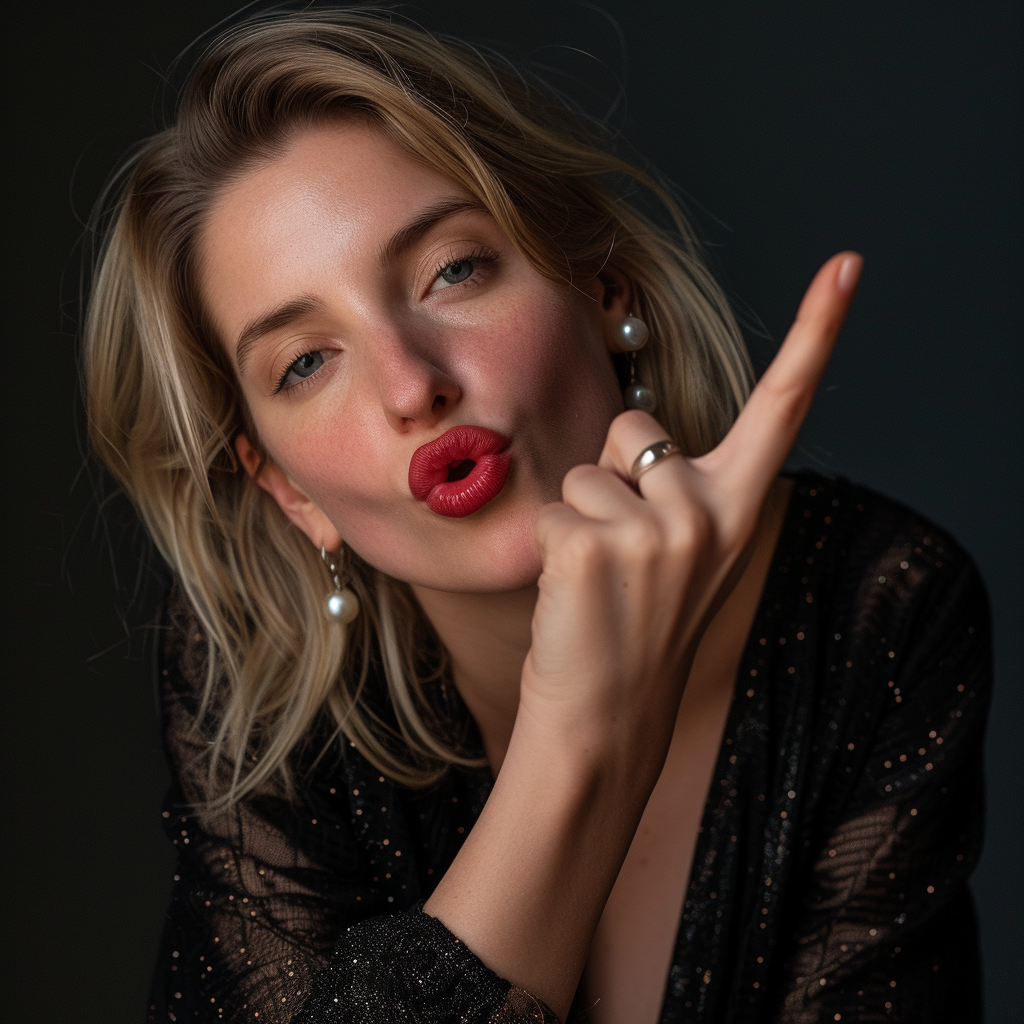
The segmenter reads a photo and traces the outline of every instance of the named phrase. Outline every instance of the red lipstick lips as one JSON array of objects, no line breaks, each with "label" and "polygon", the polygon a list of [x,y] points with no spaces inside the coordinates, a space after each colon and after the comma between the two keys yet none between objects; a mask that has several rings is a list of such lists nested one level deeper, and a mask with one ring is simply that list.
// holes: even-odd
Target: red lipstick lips
[{"label": "red lipstick lips", "polygon": [[414,497],[425,502],[430,511],[449,517],[464,517],[476,512],[496,496],[504,486],[511,464],[511,456],[503,450],[509,445],[506,438],[494,431],[473,425],[459,425],[451,428],[434,440],[418,448],[411,458],[408,479],[410,489]]}]

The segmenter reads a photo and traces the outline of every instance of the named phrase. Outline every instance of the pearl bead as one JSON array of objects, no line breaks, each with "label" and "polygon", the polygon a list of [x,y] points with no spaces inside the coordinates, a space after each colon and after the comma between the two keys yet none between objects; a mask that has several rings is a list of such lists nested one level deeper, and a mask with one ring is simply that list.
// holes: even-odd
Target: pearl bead
[{"label": "pearl bead", "polygon": [[619,344],[622,350],[627,352],[639,350],[645,345],[649,337],[649,331],[647,325],[640,319],[629,315],[619,327]]},{"label": "pearl bead", "polygon": [[624,392],[624,403],[627,409],[638,409],[649,413],[653,412],[657,404],[653,391],[645,385],[639,383],[635,383],[627,386]]},{"label": "pearl bead", "polygon": [[359,600],[350,589],[346,588],[340,591],[333,591],[327,598],[325,608],[326,613],[329,618],[343,624],[351,623],[359,614]]}]

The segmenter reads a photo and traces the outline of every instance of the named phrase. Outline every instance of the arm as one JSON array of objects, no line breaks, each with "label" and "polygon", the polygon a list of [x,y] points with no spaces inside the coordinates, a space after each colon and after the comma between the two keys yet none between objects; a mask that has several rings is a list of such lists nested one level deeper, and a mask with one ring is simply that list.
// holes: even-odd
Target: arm
[{"label": "arm", "polygon": [[[707,456],[666,459],[643,476],[638,491],[627,482],[636,453],[664,437],[663,428],[643,412],[625,413],[613,422],[600,464],[570,470],[563,486],[564,501],[542,509],[536,530],[543,563],[530,652],[523,670],[518,717],[499,779],[479,821],[424,908],[430,922],[410,914],[376,922],[358,909],[358,879],[344,872],[345,846],[307,851],[295,847],[286,805],[273,811],[251,802],[220,823],[175,822],[183,864],[176,928],[188,942],[189,963],[170,966],[168,992],[187,974],[198,1008],[229,1007],[223,1019],[247,1019],[260,999],[264,1020],[311,1020],[441,1020],[464,1011],[449,998],[471,999],[474,1018],[497,1021],[543,1019],[549,1005],[562,1019],[569,1009],[598,921],[667,753],[686,679],[701,633],[742,573],[764,499],[796,436],[849,305],[860,270],[860,258],[844,253],[825,264],[808,290],[789,336],[725,440]],[[455,972],[445,991],[428,990],[424,950],[434,979]],[[188,740],[183,731],[180,776],[187,777]],[[324,948],[340,935],[330,962]],[[287,1008],[302,1002],[305,1011],[297,1017]]]},{"label": "arm", "polygon": [[[202,797],[196,773],[204,771],[205,733],[198,721],[199,699],[205,674],[205,640],[180,588],[173,589],[166,608],[166,630],[158,672],[166,749],[174,781],[163,812],[166,831],[178,854],[174,885],[149,1002],[150,1021],[326,1022],[332,1020],[393,1024],[411,1014],[421,1024],[462,1016],[471,1021],[516,1024],[554,1020],[544,1006],[494,974],[437,921],[411,905],[415,894],[398,903],[417,875],[411,863],[401,878],[385,882],[377,849],[381,839],[360,840],[354,822],[364,822],[366,798],[399,812],[393,787],[369,785],[379,776],[353,751],[344,766],[310,775],[299,804],[266,797],[246,797],[224,815],[197,814],[191,804]],[[353,809],[345,791],[354,785],[364,799]],[[396,821],[392,844],[405,828]],[[399,861],[386,865],[389,873],[403,864]]]},{"label": "arm", "polygon": [[705,457],[664,459],[640,479],[639,493],[626,483],[636,453],[664,437],[664,429],[644,413],[625,413],[613,422],[599,466],[577,466],[565,478],[562,503],[546,507],[536,527],[543,565],[533,626],[533,644],[523,672],[518,716],[501,773],[483,816],[426,907],[497,973],[546,1001],[561,1017],[567,1012],[602,912],[667,753],[684,685],[702,632],[741,574],[764,499],[796,436],[851,299],[860,268],[860,258],[842,253],[824,266],[812,283],[784,345],[724,441]]}]

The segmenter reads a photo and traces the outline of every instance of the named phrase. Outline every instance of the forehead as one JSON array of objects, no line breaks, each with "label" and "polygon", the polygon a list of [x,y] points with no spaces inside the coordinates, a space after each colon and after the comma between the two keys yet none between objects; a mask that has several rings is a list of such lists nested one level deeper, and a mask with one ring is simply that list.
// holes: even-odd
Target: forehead
[{"label": "forehead", "polygon": [[212,205],[199,240],[199,263],[202,292],[216,323],[223,328],[280,297],[317,291],[322,284],[337,280],[339,261],[356,267],[375,262],[379,246],[422,208],[466,193],[439,172],[419,162],[379,132],[357,123],[333,123],[300,130],[280,154],[261,162],[230,184]]}]

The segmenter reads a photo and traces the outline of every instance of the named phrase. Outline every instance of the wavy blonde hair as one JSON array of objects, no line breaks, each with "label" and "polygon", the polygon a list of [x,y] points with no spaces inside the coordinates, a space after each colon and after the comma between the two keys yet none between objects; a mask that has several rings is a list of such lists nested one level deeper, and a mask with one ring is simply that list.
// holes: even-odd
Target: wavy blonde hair
[{"label": "wavy blonde hair", "polygon": [[[215,718],[206,790],[213,806],[226,807],[249,791],[295,792],[294,754],[322,716],[383,773],[406,785],[427,785],[451,763],[469,763],[444,737],[427,692],[444,667],[442,650],[408,587],[350,556],[347,572],[365,610],[352,626],[340,627],[321,613],[329,579],[317,552],[237,463],[232,441],[242,429],[259,445],[238,384],[200,303],[196,279],[196,242],[207,214],[223,188],[255,163],[280,153],[297,130],[333,118],[358,116],[482,202],[518,249],[542,275],[576,284],[591,281],[608,262],[628,276],[635,290],[635,312],[649,323],[654,340],[639,355],[640,374],[654,387],[663,424],[690,454],[704,453],[720,441],[750,391],[750,364],[727,302],[708,272],[679,208],[658,182],[612,153],[595,127],[504,62],[374,12],[345,10],[259,17],[232,28],[211,42],[184,85],[173,124],[145,142],[118,179],[95,270],[83,341],[89,435],[94,451],[134,502],[161,554],[172,565],[205,631],[210,655],[202,707]],[[675,231],[661,230],[623,198],[636,185],[657,196],[673,218]],[[386,686],[391,712],[381,715],[366,697],[377,664]]]}]

